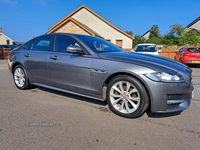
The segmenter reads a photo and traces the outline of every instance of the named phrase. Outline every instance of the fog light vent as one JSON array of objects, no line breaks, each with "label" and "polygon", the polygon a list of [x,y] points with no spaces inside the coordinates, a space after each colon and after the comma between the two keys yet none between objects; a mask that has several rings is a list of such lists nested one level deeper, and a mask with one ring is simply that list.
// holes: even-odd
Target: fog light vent
[{"label": "fog light vent", "polygon": [[170,100],[182,100],[182,95],[180,94],[169,94],[171,95],[167,95],[167,99]]}]

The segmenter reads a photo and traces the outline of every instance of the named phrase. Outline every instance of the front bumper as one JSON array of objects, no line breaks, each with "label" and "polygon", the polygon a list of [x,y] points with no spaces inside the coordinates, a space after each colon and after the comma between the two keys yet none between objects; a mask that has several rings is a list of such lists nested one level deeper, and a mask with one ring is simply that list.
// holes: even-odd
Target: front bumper
[{"label": "front bumper", "polygon": [[148,84],[148,89],[150,97],[151,107],[151,111],[155,113],[166,113],[179,112],[184,110],[188,108],[193,98],[194,92],[194,87],[192,82],[188,83],[172,83],[156,82],[146,79],[146,83]]},{"label": "front bumper", "polygon": [[191,83],[189,88],[186,91],[185,89],[185,93],[181,92],[182,93],[173,94],[175,93],[171,94],[167,94],[167,109],[163,111],[163,110],[158,111],[154,111],[160,113],[164,113],[177,112],[182,111],[188,108],[193,98],[194,92],[194,88],[192,83]]}]

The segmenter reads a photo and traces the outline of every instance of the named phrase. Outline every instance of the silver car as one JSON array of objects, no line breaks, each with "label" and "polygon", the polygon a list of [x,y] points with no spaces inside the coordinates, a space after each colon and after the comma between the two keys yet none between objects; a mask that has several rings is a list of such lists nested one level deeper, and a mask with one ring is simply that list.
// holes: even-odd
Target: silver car
[{"label": "silver car", "polygon": [[188,108],[192,99],[192,94],[194,89],[192,81],[192,70],[186,66],[182,64],[166,58],[152,55],[145,55],[136,53],[126,52],[113,44],[103,39],[96,37],[78,34],[62,33],[55,33],[51,34],[47,34],[34,38],[18,48],[11,51],[8,61],[10,71],[13,75],[13,79],[16,87],[22,90],[29,88],[34,85],[60,91],[87,97],[107,102],[111,110],[118,115],[125,117],[133,118],[141,116],[146,110],[149,107],[151,111],[157,113],[180,112]]}]

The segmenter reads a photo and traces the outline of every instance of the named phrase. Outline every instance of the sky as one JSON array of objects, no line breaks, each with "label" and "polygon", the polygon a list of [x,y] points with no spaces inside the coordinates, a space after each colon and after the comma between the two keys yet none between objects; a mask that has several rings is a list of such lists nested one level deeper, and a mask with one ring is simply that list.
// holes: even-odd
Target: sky
[{"label": "sky", "polygon": [[133,36],[138,35],[142,35],[150,29],[154,25],[158,25],[161,35],[167,34],[170,30],[170,26],[175,24],[179,24],[185,27],[200,16],[200,0],[0,0],[0,26],[3,30],[3,33],[16,42],[26,42],[32,38],[46,33],[49,28],[78,8],[83,5],[87,6],[90,9],[99,15],[118,28],[124,31],[133,31]]}]

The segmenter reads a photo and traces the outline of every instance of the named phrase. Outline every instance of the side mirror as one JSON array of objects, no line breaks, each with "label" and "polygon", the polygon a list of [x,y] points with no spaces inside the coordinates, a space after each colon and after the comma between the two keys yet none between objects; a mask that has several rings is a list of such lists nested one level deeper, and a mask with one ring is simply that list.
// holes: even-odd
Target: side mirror
[{"label": "side mirror", "polygon": [[67,48],[67,52],[70,53],[74,53],[82,55],[86,54],[87,53],[83,50],[82,49],[82,48],[76,45],[71,45],[73,46],[68,46]]}]

